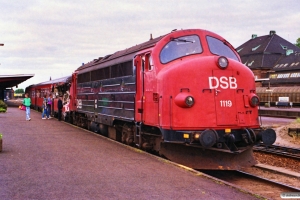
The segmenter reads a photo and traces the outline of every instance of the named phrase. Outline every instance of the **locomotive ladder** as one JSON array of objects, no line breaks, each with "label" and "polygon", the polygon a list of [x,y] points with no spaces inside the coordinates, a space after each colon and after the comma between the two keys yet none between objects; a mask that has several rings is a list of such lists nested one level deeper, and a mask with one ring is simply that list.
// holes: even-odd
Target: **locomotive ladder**
[{"label": "locomotive ladder", "polygon": [[135,133],[134,140],[135,143],[141,150],[142,146],[142,142],[141,129],[142,123],[135,122],[135,131],[134,135]]}]

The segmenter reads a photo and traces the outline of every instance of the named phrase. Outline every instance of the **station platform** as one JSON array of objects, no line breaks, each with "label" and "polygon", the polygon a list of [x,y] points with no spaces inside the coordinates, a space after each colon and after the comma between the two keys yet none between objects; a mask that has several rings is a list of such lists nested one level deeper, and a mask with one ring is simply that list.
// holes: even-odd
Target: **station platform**
[{"label": "station platform", "polygon": [[268,107],[260,106],[259,109],[259,114],[262,116],[278,117],[289,118],[295,118],[300,117],[300,108],[298,107],[288,107],[284,108],[280,107]]},{"label": "station platform", "polygon": [[9,107],[6,113],[0,113],[0,134],[3,134],[3,148],[0,154],[0,199],[10,200],[37,199],[73,199],[140,199],[248,199],[257,199],[257,197],[249,193],[196,171],[165,160],[131,147],[126,146],[106,138],[55,119],[41,120],[41,113],[31,110],[31,121],[25,121],[25,112],[14,107]]}]

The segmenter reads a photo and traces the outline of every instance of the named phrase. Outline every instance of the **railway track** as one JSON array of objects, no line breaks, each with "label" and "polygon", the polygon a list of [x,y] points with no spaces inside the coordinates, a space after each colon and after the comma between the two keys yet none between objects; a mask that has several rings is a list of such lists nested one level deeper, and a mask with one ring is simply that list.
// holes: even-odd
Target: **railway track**
[{"label": "railway track", "polygon": [[300,192],[300,188],[295,187],[290,185],[265,178],[254,174],[243,171],[230,171],[210,170],[201,170],[201,172],[229,183],[252,192],[256,194],[260,195],[269,199],[280,199],[280,195],[284,192],[295,192],[299,193]]},{"label": "railway track", "polygon": [[253,150],[256,151],[269,153],[279,155],[286,157],[293,158],[300,160],[300,149],[293,148],[280,146],[274,145],[270,145],[268,146],[261,143],[253,147]]}]

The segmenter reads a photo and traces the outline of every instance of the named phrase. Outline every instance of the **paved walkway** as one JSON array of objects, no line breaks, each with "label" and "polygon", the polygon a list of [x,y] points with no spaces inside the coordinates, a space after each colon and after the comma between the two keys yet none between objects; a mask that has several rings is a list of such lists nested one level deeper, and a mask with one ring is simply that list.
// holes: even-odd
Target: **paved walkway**
[{"label": "paved walkway", "polygon": [[0,113],[0,131],[3,135],[3,150],[0,154],[0,200],[17,200],[36,199],[40,200],[69,199],[75,200],[80,199],[164,199],[256,199],[255,197],[224,184],[220,184],[210,178],[195,173],[135,149],[117,143],[98,135],[91,133],[55,119],[41,120],[41,113],[31,110],[31,121],[25,121],[25,112],[15,108],[9,107],[7,113]]}]

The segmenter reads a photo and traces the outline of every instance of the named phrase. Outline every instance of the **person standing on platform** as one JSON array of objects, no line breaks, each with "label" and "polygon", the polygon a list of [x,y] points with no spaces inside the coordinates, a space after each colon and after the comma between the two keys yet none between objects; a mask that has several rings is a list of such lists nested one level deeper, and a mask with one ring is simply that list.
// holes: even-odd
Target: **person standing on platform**
[{"label": "person standing on platform", "polygon": [[58,111],[58,121],[61,121],[62,113],[63,104],[62,101],[61,96],[59,96],[57,105]]},{"label": "person standing on platform", "polygon": [[47,119],[51,119],[52,118],[51,115],[51,111],[52,99],[52,95],[50,94],[47,99]]},{"label": "person standing on platform", "polygon": [[25,97],[23,101],[23,104],[26,108],[26,120],[29,121],[31,120],[30,116],[30,112],[31,100],[28,96],[28,92],[27,94],[26,92]]},{"label": "person standing on platform", "polygon": [[42,119],[46,119],[47,113],[47,100],[46,95],[44,95],[42,108],[43,110],[42,115]]}]

